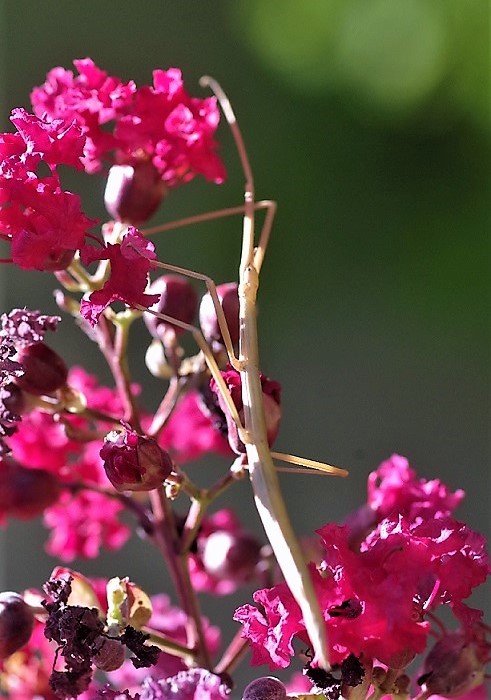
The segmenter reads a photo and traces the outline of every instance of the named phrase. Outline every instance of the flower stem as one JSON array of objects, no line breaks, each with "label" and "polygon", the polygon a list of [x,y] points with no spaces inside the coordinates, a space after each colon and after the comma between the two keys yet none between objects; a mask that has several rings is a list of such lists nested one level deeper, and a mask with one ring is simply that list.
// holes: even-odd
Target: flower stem
[{"label": "flower stem", "polygon": [[154,536],[155,542],[162,554],[171,574],[181,605],[188,617],[187,642],[189,647],[196,650],[196,659],[197,663],[209,669],[211,668],[211,661],[205,638],[200,607],[195,591],[190,580],[187,554],[180,551],[180,543],[171,508],[162,489],[155,489],[150,494],[156,525]]},{"label": "flower stem", "polygon": [[239,630],[235,635],[224,652],[221,658],[216,665],[214,669],[214,673],[219,674],[226,673],[230,674],[240,663],[247,652],[249,648],[247,639],[242,637],[242,630]]}]

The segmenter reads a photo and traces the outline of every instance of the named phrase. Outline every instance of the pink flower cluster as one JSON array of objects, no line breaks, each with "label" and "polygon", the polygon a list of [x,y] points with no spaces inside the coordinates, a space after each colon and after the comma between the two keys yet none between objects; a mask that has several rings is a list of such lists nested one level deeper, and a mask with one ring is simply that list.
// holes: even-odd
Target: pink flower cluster
[{"label": "pink flower cluster", "polygon": [[[11,244],[12,261],[24,269],[57,270],[65,268],[72,259],[76,250],[82,247],[87,231],[95,222],[82,214],[79,196],[62,189],[57,169],[58,165],[67,165],[80,169],[85,141],[81,128],[73,122],[57,119],[49,122],[28,113],[22,109],[14,109],[11,118],[18,132],[0,134],[0,236]],[[42,162],[49,171],[50,175],[40,176],[37,172]]]},{"label": "pink flower cluster", "polygon": [[[35,409],[24,415],[15,434],[9,440],[17,470],[27,468],[34,473],[48,473],[55,477],[59,485],[54,502],[43,504],[44,524],[53,531],[47,544],[47,552],[65,561],[71,561],[77,557],[92,558],[98,556],[101,547],[118,550],[127,540],[130,535],[130,529],[118,519],[124,509],[122,503],[110,495],[111,487],[104,470],[101,458],[99,432],[95,432],[92,440],[82,443],[69,437],[63,424],[57,422],[51,414]],[[117,391],[96,385],[95,378],[87,374],[80,368],[73,368],[69,374],[68,382],[72,389],[81,393],[89,406],[117,419],[123,409]],[[85,419],[74,416],[71,420],[74,427],[89,432],[93,429]],[[108,430],[102,421],[97,421],[97,427]],[[8,507],[5,514],[15,515]],[[104,489],[109,489],[108,494],[103,493]]]},{"label": "pink flower cluster", "polygon": [[120,244],[108,244],[102,248],[86,246],[82,252],[82,260],[87,265],[97,260],[109,260],[111,264],[111,275],[102,288],[93,292],[81,301],[80,313],[91,325],[95,326],[101,314],[112,302],[119,300],[131,306],[143,306],[147,308],[158,301],[159,295],[145,294],[151,262],[156,258],[153,244],[144,238],[138,230],[130,226]]},{"label": "pink flower cluster", "polygon": [[104,162],[133,165],[150,160],[167,187],[174,187],[193,178],[197,173],[218,184],[225,180],[225,171],[222,163],[216,154],[216,144],[212,138],[219,122],[219,114],[215,98],[198,99],[190,97],[184,88],[181,71],[175,68],[153,71],[153,86],[137,87],[133,81],[124,84],[118,77],[108,76],[90,58],[73,61],[79,75],[59,67],[52,69],[43,85],[34,89],[31,95],[32,104],[37,115],[46,119],[78,123],[86,139],[83,161],[86,171],[90,173],[100,171]]},{"label": "pink flower cluster", "polygon": [[[476,621],[475,614],[462,602],[491,573],[484,537],[453,518],[450,513],[462,497],[462,492],[451,493],[442,484],[418,479],[402,457],[394,456],[369,477],[369,503],[380,503],[381,517],[359,545],[353,546],[349,527],[329,524],[317,531],[326,550],[319,566],[311,565],[311,574],[324,615],[332,662],[339,665],[350,653],[368,659],[375,659],[393,668],[403,668],[426,647],[430,626],[427,615],[442,604],[449,604],[465,629],[472,631]],[[243,634],[251,643],[254,664],[268,663],[272,669],[287,667],[294,652],[292,643],[295,637],[308,644],[301,612],[285,583],[272,588],[256,591],[253,599],[261,608],[245,605],[236,610],[235,619],[244,625]],[[407,490],[398,487],[405,481],[409,481]],[[384,493],[388,495],[387,500],[377,498]]]}]

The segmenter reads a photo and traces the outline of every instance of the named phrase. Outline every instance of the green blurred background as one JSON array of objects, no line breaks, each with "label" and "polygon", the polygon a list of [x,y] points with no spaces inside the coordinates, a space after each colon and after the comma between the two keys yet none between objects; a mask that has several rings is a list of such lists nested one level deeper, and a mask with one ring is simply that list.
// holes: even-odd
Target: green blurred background
[{"label": "green blurred background", "polygon": [[[277,448],[348,467],[352,476],[344,481],[316,477],[284,476],[282,480],[296,528],[305,535],[328,520],[339,520],[364,498],[367,473],[394,451],[405,454],[426,478],[439,477],[467,491],[467,499],[457,515],[489,534],[489,206],[489,3],[485,0],[295,0],[128,1],[4,0],[1,6],[2,127],[7,130],[10,108],[28,105],[29,92],[54,65],[69,67],[73,58],[90,56],[109,73],[148,84],[153,67],[181,67],[190,93],[204,94],[197,85],[201,74],[216,76],[228,93],[239,118],[255,173],[257,198],[275,198],[280,206],[260,284],[260,335],[263,370],[283,383],[284,418]],[[240,219],[230,219],[166,235],[157,242],[161,259],[205,272],[221,283],[236,277],[240,239]],[[229,181],[221,188],[198,181],[171,194],[154,223],[241,203],[243,178],[227,127],[221,126],[220,138]],[[42,531],[29,525],[13,525],[4,542],[3,586],[17,589],[41,584],[55,563],[41,552]],[[85,573],[128,575],[156,592],[164,584],[153,551],[135,542],[129,554],[107,555],[100,566],[93,562],[76,564]],[[53,312],[52,279],[46,274],[29,274],[2,267],[3,308],[25,305]],[[93,347],[74,333],[66,335],[62,348],[68,360],[96,370],[100,362]],[[101,180],[84,177],[69,184],[83,194],[87,212],[103,218]],[[134,343],[132,365],[154,405],[160,387],[146,373],[141,359],[147,342],[143,335]],[[249,527],[259,531],[247,484],[241,484],[221,505],[231,503],[241,508]],[[206,466],[192,468],[194,477],[205,482],[224,471],[224,462],[209,460]],[[247,590],[229,603],[205,600],[204,608],[213,616],[249,599]],[[487,603],[484,591],[475,600],[481,605]]]}]

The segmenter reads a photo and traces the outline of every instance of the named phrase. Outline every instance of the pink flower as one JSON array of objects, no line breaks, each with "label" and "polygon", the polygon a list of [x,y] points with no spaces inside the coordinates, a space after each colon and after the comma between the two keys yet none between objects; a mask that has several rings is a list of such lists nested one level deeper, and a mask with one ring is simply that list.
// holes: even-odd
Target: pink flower
[{"label": "pink flower", "polygon": [[367,503],[349,516],[345,521],[350,529],[353,546],[360,543],[363,538],[385,518],[394,515],[403,515],[415,524],[433,518],[444,517],[451,514],[464,498],[464,491],[460,489],[452,493],[448,487],[439,480],[428,480],[418,477],[405,457],[394,454],[369,475],[367,487],[368,494]]},{"label": "pink flower", "polygon": [[35,177],[23,180],[2,178],[0,174],[0,201],[10,201],[10,206],[0,209],[0,234],[11,243],[12,261],[23,269],[52,270],[64,269],[71,261],[76,250],[83,245],[87,231],[95,222],[84,215],[81,210],[79,197],[61,189],[57,177],[48,177],[41,180]]},{"label": "pink flower", "polygon": [[[80,168],[85,139],[80,128],[72,122],[55,121],[46,122],[22,109],[15,109],[11,118],[18,130],[16,134],[0,134],[0,236],[11,242],[12,258],[14,263],[25,269],[58,270],[65,268],[72,260],[74,252],[82,246],[87,231],[95,222],[81,212],[79,196],[62,190],[56,168],[61,164]],[[41,178],[35,173],[42,160],[51,171],[50,176]]]},{"label": "pink flower", "polygon": [[17,431],[9,440],[13,456],[20,462],[31,468],[43,468],[63,478],[67,475],[69,461],[73,461],[73,456],[79,454],[81,450],[81,444],[68,439],[62,424],[55,422],[52,415],[36,409],[23,416],[23,420],[19,423]]},{"label": "pink flower", "polygon": [[86,139],[80,127],[74,122],[68,123],[64,120],[55,120],[47,122],[21,108],[13,110],[10,118],[25,143],[25,154],[21,159],[31,163],[43,160],[53,169],[62,164],[81,169],[82,165],[81,160]]},{"label": "pink flower", "polygon": [[132,106],[116,122],[115,135],[118,148],[116,158],[117,162],[131,162],[141,150],[150,158],[168,187],[174,187],[193,178],[197,173],[219,184],[225,180],[225,170],[215,151],[216,147],[213,136],[219,122],[219,114],[215,98],[199,99],[190,97],[184,89],[180,70],[170,68],[167,72],[159,69],[153,72],[154,82],[153,87],[144,86],[135,93]]},{"label": "pink flower", "polygon": [[427,542],[431,555],[431,569],[434,574],[439,586],[435,594],[435,601],[452,604],[460,602],[468,597],[474,588],[485,582],[486,578],[491,572],[491,567],[484,536],[474,531],[463,523],[459,522],[449,517],[426,521],[413,528],[411,534],[413,539],[417,538]]},{"label": "pink flower", "polygon": [[[132,81],[125,84],[118,78],[108,75],[88,59],[73,61],[80,74],[75,77],[72,72],[58,67],[49,72],[45,84],[33,90],[31,98],[36,115],[53,120],[61,118],[70,122],[76,120],[87,139],[84,162],[87,173],[101,170],[103,158],[115,163],[133,165],[142,160],[151,162],[161,178],[169,188],[192,179],[196,175],[202,175],[209,180],[220,183],[225,179],[225,169],[215,152],[216,146],[213,137],[219,122],[219,114],[215,98],[198,99],[190,97],[184,89],[180,70],[174,69],[154,71],[153,86],[143,86],[137,89]],[[113,122],[112,132],[101,126]]]},{"label": "pink flower", "polygon": [[382,463],[375,472],[371,473],[368,478],[368,504],[377,514],[380,520],[394,513],[403,515],[413,522],[426,520],[432,517],[441,517],[451,514],[464,498],[464,492],[460,489],[452,493],[448,487],[439,480],[429,480],[418,478],[415,471],[410,468],[408,460],[400,455],[394,454],[390,459]]},{"label": "pink flower", "polygon": [[205,414],[200,407],[202,403],[196,391],[190,391],[180,401],[159,437],[159,444],[169,452],[177,463],[184,463],[198,458],[205,454],[212,452],[229,456],[231,451],[226,439],[213,422],[211,417]]},{"label": "pink flower", "polygon": [[[450,517],[429,521],[414,528],[401,516],[396,520],[387,519],[370,535],[358,553],[350,550],[347,527],[328,525],[318,531],[326,549],[325,558],[318,570],[312,566],[311,572],[326,623],[332,663],[339,663],[350,653],[378,660],[390,666],[403,667],[425,648],[430,625],[423,621],[425,612],[441,603],[460,604],[463,597],[467,597],[473,588],[483,582],[489,572],[489,563],[484,546],[484,538]],[[296,635],[305,641],[305,629],[299,608],[284,583],[267,590],[256,591],[253,599],[263,607],[264,613],[247,604],[236,611],[235,618],[244,625],[244,636],[250,640],[253,650],[253,664],[268,663],[271,668],[286,667],[293,652],[292,641]]]},{"label": "pink flower", "polygon": [[94,172],[102,168],[101,158],[115,146],[113,135],[102,129],[101,125],[106,124],[115,118],[118,110],[131,101],[131,96],[136,87],[132,81],[126,84],[99,69],[89,58],[73,61],[79,73],[75,78],[72,71],[67,71],[60,67],[54,68],[48,73],[46,82],[40,87],[34,88],[31,94],[31,99],[34,110],[38,116],[52,120],[62,119],[69,123],[75,120],[82,128],[87,140],[85,151],[84,164],[87,172]]},{"label": "pink flower", "polygon": [[149,307],[156,303],[159,299],[159,295],[149,295],[144,293],[148,280],[148,275],[152,260],[156,257],[153,244],[147,240],[134,227],[130,227],[120,244],[110,244],[100,249],[92,247],[85,247],[81,254],[85,265],[96,260],[109,260],[111,264],[111,272],[110,277],[101,289],[93,292],[86,298],[82,299],[80,309],[81,314],[91,325],[95,327],[101,313],[114,301],[119,300],[131,307],[135,305]]},{"label": "pink flower", "polygon": [[46,546],[47,552],[53,556],[58,557],[62,560],[68,562],[78,557],[91,558],[98,557],[101,547],[113,550],[120,549],[130,536],[130,529],[117,519],[123,508],[118,501],[105,495],[89,491],[82,491],[75,495],[65,492],[57,504],[45,510],[44,515],[44,523],[52,532]]}]

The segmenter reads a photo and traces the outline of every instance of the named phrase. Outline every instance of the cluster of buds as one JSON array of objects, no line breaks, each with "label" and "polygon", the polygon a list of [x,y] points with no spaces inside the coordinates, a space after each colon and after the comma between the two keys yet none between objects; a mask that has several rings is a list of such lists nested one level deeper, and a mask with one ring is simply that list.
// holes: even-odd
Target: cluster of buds
[{"label": "cluster of buds", "polygon": [[[260,373],[255,309],[258,280],[275,206],[270,201],[255,203],[249,163],[232,109],[218,85],[207,79],[216,96],[200,100],[186,93],[179,69],[154,70],[152,85],[140,87],[105,73],[89,59],[74,61],[78,74],[58,67],[31,94],[33,114],[17,108],[11,118],[17,132],[0,134],[0,236],[10,247],[12,264],[55,274],[58,305],[99,348],[112,374],[115,386],[105,386],[79,366],[68,367],[63,357],[45,343],[46,332],[56,330],[61,318],[19,307],[0,317],[0,523],[10,518],[29,520],[41,516],[50,533],[46,551],[64,561],[97,557],[102,549],[121,549],[133,530],[154,546],[175,587],[176,605],[164,593],[150,594],[128,578],[91,579],[74,570],[57,567],[42,589],[0,593],[0,695],[10,700],[239,700],[284,700],[288,697],[363,700],[483,699],[491,645],[483,614],[464,602],[491,572],[484,538],[452,515],[465,494],[418,477],[405,458],[394,454],[369,476],[367,501],[341,525],[325,523],[303,547],[298,543],[279,489],[277,470],[313,470],[346,476],[345,470],[274,450],[282,415],[280,384]],[[230,124],[246,176],[245,221],[239,281],[216,285],[205,275],[159,260],[150,236],[186,224],[188,220],[141,230],[172,190],[199,175],[219,185],[226,177],[214,137],[219,121],[218,99]],[[108,172],[104,201],[111,218],[96,235],[93,221],[82,212],[80,198],[62,188],[59,166],[69,166],[89,174]],[[126,352],[134,325],[142,318],[147,330],[146,366],[160,382],[161,398],[156,411],[148,410],[131,373]],[[231,509],[208,510],[230,488],[249,475],[267,541],[245,527]],[[245,602],[235,610],[236,632],[230,641],[201,614],[198,593],[225,596],[239,591]],[[304,670],[288,683],[271,676],[256,677],[242,692],[234,687],[233,670],[249,649],[253,666],[268,665],[272,672],[296,664]],[[217,482],[198,487],[185,465],[208,453],[227,457],[227,466]],[[258,207],[269,210],[256,246],[252,220]],[[446,629],[436,616],[443,607],[453,614],[454,628]],[[412,662],[420,663],[420,673],[411,679]],[[189,354],[189,334],[199,348]],[[198,283],[208,287],[200,302]],[[212,218],[210,214],[190,218],[194,221]],[[439,637],[429,650],[430,635]]]}]

